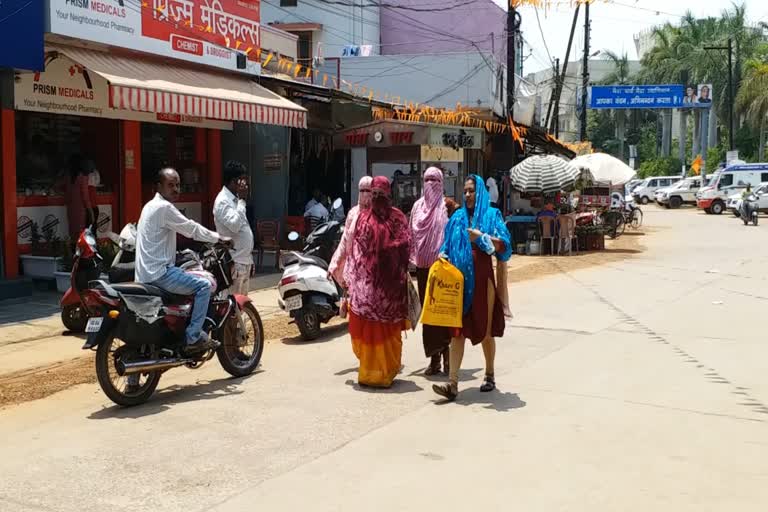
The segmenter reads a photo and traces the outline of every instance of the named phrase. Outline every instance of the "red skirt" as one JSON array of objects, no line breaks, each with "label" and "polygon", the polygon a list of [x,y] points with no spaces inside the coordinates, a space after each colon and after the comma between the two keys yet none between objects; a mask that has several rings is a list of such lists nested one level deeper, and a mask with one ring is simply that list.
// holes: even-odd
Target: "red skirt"
[{"label": "red skirt", "polygon": [[505,321],[502,302],[498,296],[492,262],[492,257],[472,245],[475,275],[474,276],[474,292],[471,308],[463,318],[463,329],[452,329],[452,336],[468,338],[474,346],[480,343],[487,337],[502,337],[505,329]]}]

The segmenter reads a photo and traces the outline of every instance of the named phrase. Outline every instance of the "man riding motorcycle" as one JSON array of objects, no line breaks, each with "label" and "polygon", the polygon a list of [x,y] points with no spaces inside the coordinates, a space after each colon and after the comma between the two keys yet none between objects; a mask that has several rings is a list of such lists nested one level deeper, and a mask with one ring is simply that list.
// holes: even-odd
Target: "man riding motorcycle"
[{"label": "man riding motorcycle", "polygon": [[184,271],[174,265],[176,254],[176,233],[198,241],[213,243],[218,242],[231,243],[231,239],[220,235],[185,217],[173,204],[180,196],[180,179],[178,173],[173,168],[164,168],[159,171],[156,177],[157,194],[143,207],[137,229],[136,252],[136,282],[151,284],[174,294],[183,295],[195,295],[190,322],[186,330],[186,354],[192,354],[216,348],[216,343],[205,334],[202,329],[211,296],[212,285],[207,279]]}]

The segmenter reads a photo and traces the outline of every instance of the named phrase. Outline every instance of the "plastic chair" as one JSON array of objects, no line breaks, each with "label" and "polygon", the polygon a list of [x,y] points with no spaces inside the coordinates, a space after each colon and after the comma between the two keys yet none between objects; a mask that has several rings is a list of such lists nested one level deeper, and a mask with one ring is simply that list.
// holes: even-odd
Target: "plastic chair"
[{"label": "plastic chair", "polygon": [[270,252],[275,254],[275,267],[279,269],[280,251],[281,253],[280,242],[280,225],[278,220],[262,220],[257,222],[257,245],[255,251],[258,257],[257,266],[261,271],[263,263],[263,257],[265,252]]},{"label": "plastic chair", "polygon": [[577,243],[577,253],[578,251],[578,240],[576,234],[576,221],[571,215],[562,215],[557,217],[558,225],[558,231],[559,235],[558,242],[558,255],[563,250],[564,242],[567,242],[568,255],[572,254],[573,243],[575,239]]},{"label": "plastic chair", "polygon": [[554,245],[556,236],[555,231],[555,217],[542,216],[537,219],[541,243],[540,255],[544,255],[543,242],[547,239],[550,243],[550,254],[554,256]]}]

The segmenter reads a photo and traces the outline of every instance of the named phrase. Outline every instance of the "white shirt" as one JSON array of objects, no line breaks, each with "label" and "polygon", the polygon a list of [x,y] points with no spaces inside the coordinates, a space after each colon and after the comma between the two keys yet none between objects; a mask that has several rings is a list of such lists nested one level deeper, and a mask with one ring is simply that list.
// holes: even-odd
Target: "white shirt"
[{"label": "white shirt", "polygon": [[246,216],[246,204],[244,200],[238,198],[225,186],[216,197],[213,209],[214,220],[217,232],[221,235],[232,238],[234,247],[230,252],[235,263],[246,265],[253,265],[252,253],[254,244],[253,234]]},{"label": "white shirt", "polygon": [[312,217],[322,219],[327,219],[329,215],[328,211],[320,202],[315,202],[315,204],[306,210],[304,214],[305,217]]},{"label": "white shirt", "polygon": [[156,192],[156,196],[144,206],[138,223],[137,232],[135,265],[136,271],[136,282],[151,283],[164,276],[168,268],[174,265],[176,253],[176,233],[180,234],[198,241],[214,243],[219,241],[219,235],[207,229],[196,222],[187,218],[171,203]]},{"label": "white shirt", "polygon": [[486,182],[486,186],[487,186],[490,198],[490,201],[494,203],[498,203],[499,197],[499,192],[497,184],[495,178],[489,177]]},{"label": "white shirt", "polygon": [[305,208],[305,216],[306,216],[310,209],[319,204],[319,202],[313,198],[306,203]]}]

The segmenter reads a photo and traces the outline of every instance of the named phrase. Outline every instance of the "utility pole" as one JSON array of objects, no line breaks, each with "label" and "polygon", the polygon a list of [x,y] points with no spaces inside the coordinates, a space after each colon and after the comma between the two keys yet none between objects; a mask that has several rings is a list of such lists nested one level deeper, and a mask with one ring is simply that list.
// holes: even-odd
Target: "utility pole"
[{"label": "utility pole", "polygon": [[734,88],[733,65],[733,38],[728,38],[727,46],[705,46],[704,50],[726,50],[728,53],[728,104],[729,126],[729,150],[735,150],[734,133],[735,120],[734,111],[735,95]]},{"label": "utility pole", "polygon": [[[516,59],[517,41],[517,37],[520,25],[520,16],[510,0],[507,16],[507,106],[509,118],[514,120],[514,110],[516,90],[515,87],[515,76],[517,57]],[[512,161],[513,165],[517,163],[515,144],[513,144],[512,157]]]},{"label": "utility pole", "polygon": [[551,93],[547,116],[545,123],[544,129],[553,132],[557,137],[558,124],[557,119],[559,111],[559,106],[555,100],[559,86],[560,76],[560,62],[559,58],[555,58],[554,78],[554,87]]},{"label": "utility pole", "polygon": [[517,57],[516,58],[517,42],[517,34],[520,24],[520,15],[510,2],[507,17],[507,106],[509,115],[513,117],[515,100],[515,76]]},{"label": "utility pole", "polygon": [[587,141],[587,136],[588,89],[589,83],[589,66],[590,44],[590,18],[589,16],[590,2],[585,2],[585,34],[582,76],[582,89],[580,137],[580,141]]},{"label": "utility pole", "polygon": [[[563,86],[566,79],[567,68],[571,49],[581,3],[577,4],[574,15],[572,25],[565,56],[562,72],[558,81],[555,98],[556,117],[552,120],[556,119],[559,123],[559,106],[561,98]],[[558,132],[553,125],[549,132]]]}]

